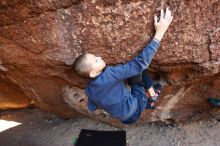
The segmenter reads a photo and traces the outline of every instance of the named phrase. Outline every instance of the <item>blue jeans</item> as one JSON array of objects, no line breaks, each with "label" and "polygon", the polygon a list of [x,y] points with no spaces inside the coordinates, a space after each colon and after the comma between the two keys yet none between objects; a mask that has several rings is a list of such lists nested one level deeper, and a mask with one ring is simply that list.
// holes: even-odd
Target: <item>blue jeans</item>
[{"label": "blue jeans", "polygon": [[138,84],[138,83],[131,86],[131,93],[133,97],[138,99],[138,104],[137,109],[133,116],[127,120],[123,121],[121,121],[122,123],[127,124],[132,124],[136,122],[140,117],[142,112],[147,108],[148,102],[148,97],[146,96],[146,92],[145,90],[149,89],[152,85],[153,84],[153,80],[152,79],[148,73],[144,73],[143,76],[144,85],[142,84]]}]

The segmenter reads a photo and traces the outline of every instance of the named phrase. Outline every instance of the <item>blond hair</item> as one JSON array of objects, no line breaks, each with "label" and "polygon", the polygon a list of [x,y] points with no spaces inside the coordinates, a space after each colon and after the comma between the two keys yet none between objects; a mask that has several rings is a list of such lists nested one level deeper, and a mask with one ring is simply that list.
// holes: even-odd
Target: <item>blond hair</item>
[{"label": "blond hair", "polygon": [[76,58],[76,59],[73,64],[73,68],[77,74],[84,77],[91,77],[89,76],[90,74],[90,73],[92,70],[93,69],[91,64],[86,61],[87,59],[87,55],[89,54],[85,53],[87,54],[83,54]]}]

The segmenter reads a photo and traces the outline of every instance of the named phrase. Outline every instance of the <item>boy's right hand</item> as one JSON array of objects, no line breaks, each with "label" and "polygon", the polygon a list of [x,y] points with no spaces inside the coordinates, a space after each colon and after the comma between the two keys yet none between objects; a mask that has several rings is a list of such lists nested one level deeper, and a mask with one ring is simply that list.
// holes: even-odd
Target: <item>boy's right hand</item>
[{"label": "boy's right hand", "polygon": [[158,18],[155,14],[154,19],[154,24],[156,32],[156,33],[154,37],[156,39],[160,41],[161,41],[162,38],[164,34],[168,28],[173,19],[173,15],[172,17],[171,12],[167,6],[166,11],[164,15],[164,11],[162,8],[161,10],[159,22],[158,23]]}]

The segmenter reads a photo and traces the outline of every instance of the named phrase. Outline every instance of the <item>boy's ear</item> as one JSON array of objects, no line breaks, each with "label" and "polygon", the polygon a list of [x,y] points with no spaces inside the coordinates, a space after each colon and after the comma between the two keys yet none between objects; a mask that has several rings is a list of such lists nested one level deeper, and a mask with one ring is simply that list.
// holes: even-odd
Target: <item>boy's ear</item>
[{"label": "boy's ear", "polygon": [[97,73],[95,71],[91,71],[89,75],[92,79],[93,78],[96,77]]}]

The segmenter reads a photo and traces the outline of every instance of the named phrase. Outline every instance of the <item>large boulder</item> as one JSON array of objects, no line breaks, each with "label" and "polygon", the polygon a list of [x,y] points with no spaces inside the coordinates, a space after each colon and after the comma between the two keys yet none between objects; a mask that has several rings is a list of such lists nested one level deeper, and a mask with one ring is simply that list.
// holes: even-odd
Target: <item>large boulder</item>
[{"label": "large boulder", "polygon": [[60,115],[67,118],[71,118],[81,116],[85,116],[115,125],[120,125],[118,121],[113,119],[101,110],[91,113],[87,110],[86,106],[87,98],[84,93],[83,89],[87,83],[88,79],[81,78],[74,73],[71,66],[76,58],[81,54],[85,52],[90,52],[102,57],[108,65],[115,65],[119,63],[125,63],[134,57],[150,41],[154,34],[153,19],[154,13],[159,14],[159,10],[169,5],[174,15],[174,19],[163,39],[159,49],[149,68],[153,76],[159,77],[167,83],[158,103],[156,110],[149,110],[144,112],[140,121],[144,123],[157,121],[170,122],[182,122],[200,118],[207,114],[212,115],[218,113],[218,109],[213,111],[211,106],[207,102],[207,98],[212,97],[220,97],[220,30],[219,26],[220,22],[220,4],[219,0],[208,0],[204,1],[198,0],[191,1],[185,0],[181,1],[171,0],[150,1],[135,0],[49,0],[0,0],[0,76],[1,80],[0,89],[5,93],[0,95],[0,109],[5,109],[25,107],[32,104],[40,108]]}]

